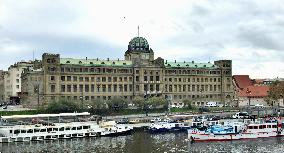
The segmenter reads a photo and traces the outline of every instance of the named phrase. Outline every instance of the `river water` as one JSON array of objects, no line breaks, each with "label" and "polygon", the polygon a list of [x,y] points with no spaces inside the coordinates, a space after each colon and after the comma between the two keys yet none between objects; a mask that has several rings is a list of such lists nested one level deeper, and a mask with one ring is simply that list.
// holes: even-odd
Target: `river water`
[{"label": "river water", "polygon": [[91,152],[98,153],[170,153],[174,152],[179,153],[187,152],[208,153],[213,153],[217,152],[224,153],[271,153],[284,153],[284,137],[271,138],[250,140],[245,140],[226,142],[211,142],[191,143],[187,141],[187,133],[178,133],[156,134],[150,134],[144,131],[139,131],[141,132],[136,132],[131,135],[115,137],[107,137],[85,138],[80,138],[64,140],[60,139],[60,140],[49,141],[31,142],[4,143],[0,143],[0,153],[36,152],[34,153],[42,152],[77,153],[87,153]]}]

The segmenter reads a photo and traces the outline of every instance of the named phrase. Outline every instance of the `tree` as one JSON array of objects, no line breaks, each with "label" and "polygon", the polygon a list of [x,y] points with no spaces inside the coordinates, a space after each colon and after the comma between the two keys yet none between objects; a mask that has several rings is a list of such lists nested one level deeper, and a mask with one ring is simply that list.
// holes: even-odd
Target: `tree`
[{"label": "tree", "polygon": [[92,100],[90,104],[93,109],[106,109],[107,107],[107,105],[105,101],[100,99],[97,99],[93,101]]},{"label": "tree", "polygon": [[270,86],[269,94],[268,92],[268,97],[265,98],[265,102],[266,101],[271,105],[273,105],[273,101],[277,101],[282,98],[283,98],[284,94],[284,82],[276,81]]},{"label": "tree", "polygon": [[46,110],[47,112],[52,113],[59,113],[74,112],[79,110],[80,108],[79,104],[73,101],[62,99],[61,99],[57,101],[54,101],[48,104]]},{"label": "tree", "polygon": [[184,107],[185,105],[188,109],[192,109],[193,108],[192,105],[192,101],[188,99],[184,99],[183,101]]},{"label": "tree", "polygon": [[143,98],[139,96],[138,96],[136,97],[132,100],[132,102],[133,104],[138,107],[141,108],[144,106],[145,102],[144,98]]},{"label": "tree", "polygon": [[107,101],[107,103],[110,109],[111,108],[115,110],[118,111],[119,109],[126,108],[127,106],[128,101],[121,97],[115,97]]},{"label": "tree", "polygon": [[167,105],[166,100],[164,98],[158,97],[150,97],[146,102],[147,105],[150,106],[155,107],[163,105]]}]

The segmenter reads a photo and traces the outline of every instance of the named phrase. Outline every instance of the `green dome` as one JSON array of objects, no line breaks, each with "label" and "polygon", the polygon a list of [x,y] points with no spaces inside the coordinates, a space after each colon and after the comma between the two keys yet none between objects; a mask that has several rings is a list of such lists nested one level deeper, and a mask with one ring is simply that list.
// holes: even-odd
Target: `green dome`
[{"label": "green dome", "polygon": [[128,49],[128,50],[133,51],[133,50],[138,51],[149,51],[149,46],[148,42],[145,38],[141,37],[135,37],[129,42]]}]

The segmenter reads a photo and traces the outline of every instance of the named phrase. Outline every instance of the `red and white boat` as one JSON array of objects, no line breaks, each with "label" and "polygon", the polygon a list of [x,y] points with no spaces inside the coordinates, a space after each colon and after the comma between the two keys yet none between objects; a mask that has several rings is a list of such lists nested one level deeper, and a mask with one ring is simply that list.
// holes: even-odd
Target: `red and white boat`
[{"label": "red and white boat", "polygon": [[264,123],[266,122],[262,123],[251,123],[246,125],[242,128],[238,128],[238,127],[233,125],[225,127],[216,127],[208,128],[206,131],[188,130],[188,137],[190,141],[223,141],[238,140],[247,139],[266,138],[271,137],[282,136],[284,135],[283,128],[283,123],[279,124],[276,122]]}]

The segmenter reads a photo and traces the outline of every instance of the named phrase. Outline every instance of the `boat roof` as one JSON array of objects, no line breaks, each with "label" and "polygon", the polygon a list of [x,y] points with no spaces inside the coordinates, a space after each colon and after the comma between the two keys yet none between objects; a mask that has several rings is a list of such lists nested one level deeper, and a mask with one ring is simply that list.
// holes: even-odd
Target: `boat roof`
[{"label": "boat roof", "polygon": [[59,117],[74,116],[83,116],[90,115],[90,113],[89,112],[85,112],[79,113],[75,112],[73,113],[67,113],[51,114],[44,114],[28,115],[19,115],[5,116],[1,116],[2,119],[13,119],[28,118],[32,118],[47,117]]}]

